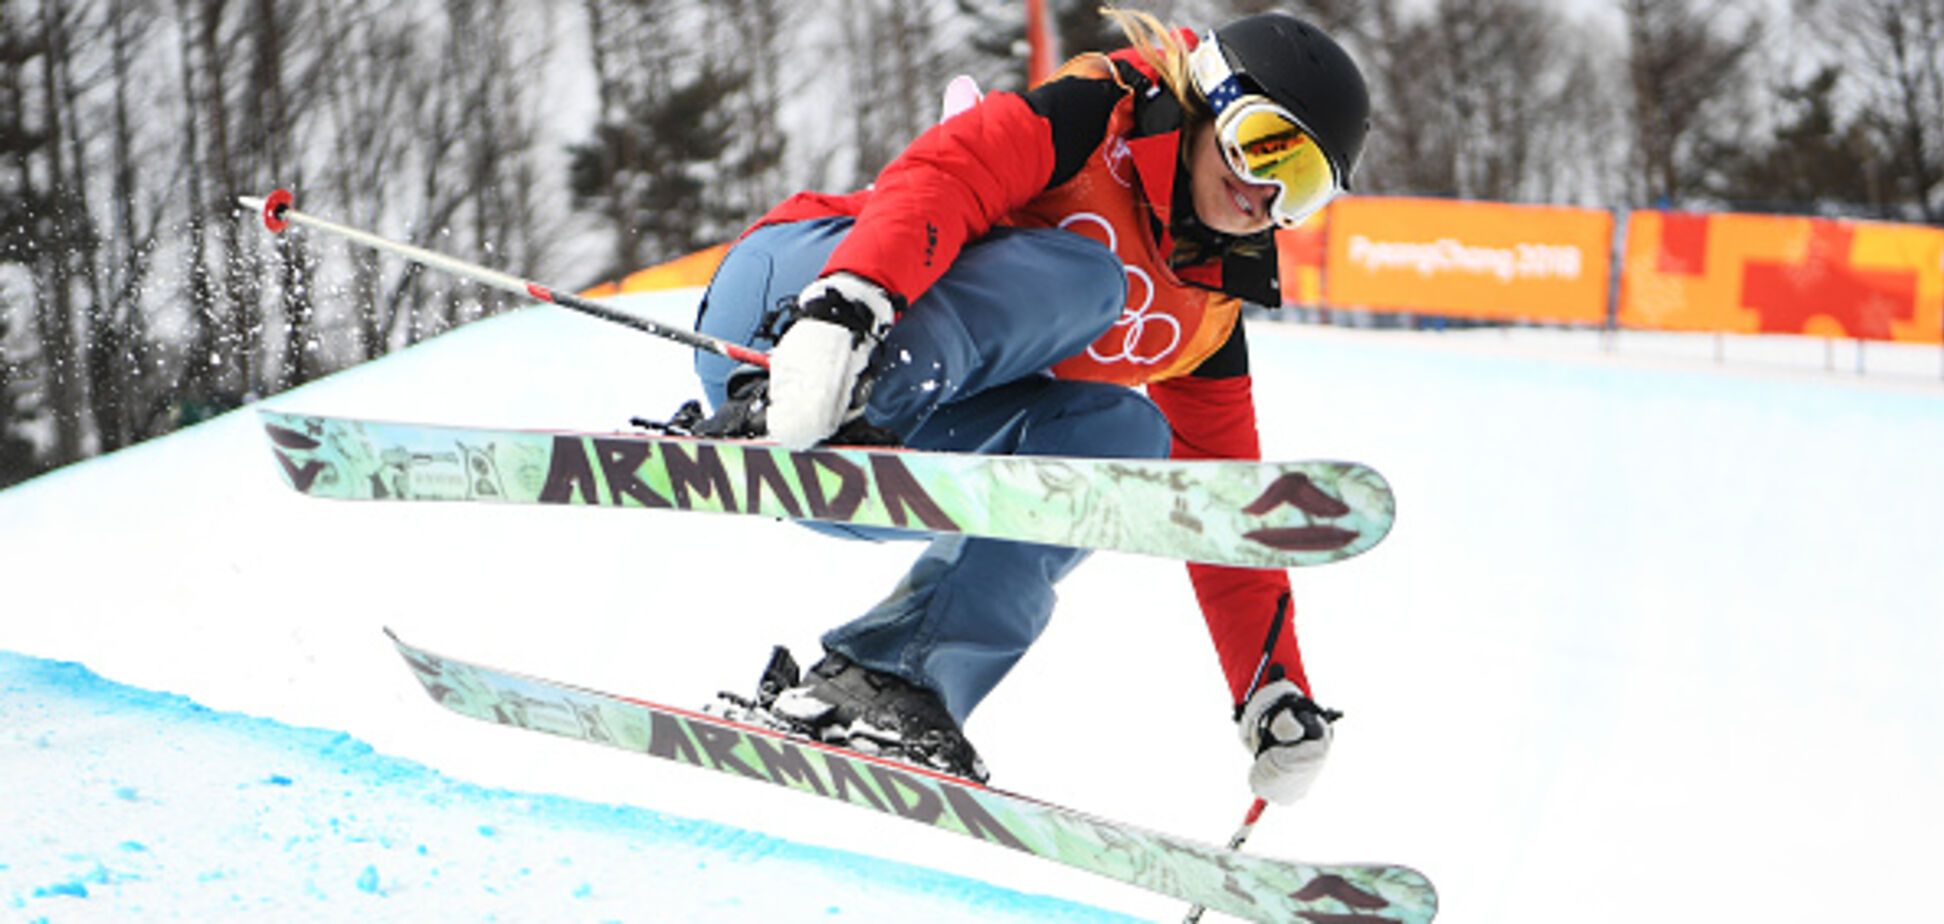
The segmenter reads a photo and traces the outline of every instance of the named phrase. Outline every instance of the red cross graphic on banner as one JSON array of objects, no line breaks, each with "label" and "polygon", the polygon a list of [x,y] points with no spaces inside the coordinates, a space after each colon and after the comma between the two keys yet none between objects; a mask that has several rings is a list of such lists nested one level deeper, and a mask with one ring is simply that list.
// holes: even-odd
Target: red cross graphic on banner
[{"label": "red cross graphic on banner", "polygon": [[1751,260],[1743,266],[1741,305],[1759,313],[1761,333],[1807,334],[1809,321],[1820,314],[1839,323],[1850,338],[1893,340],[1892,321],[1911,321],[1917,312],[1918,274],[1913,270],[1874,270],[1857,268],[1850,262],[1855,230],[1851,224],[1812,219],[1809,245],[1801,263],[1792,264]]}]

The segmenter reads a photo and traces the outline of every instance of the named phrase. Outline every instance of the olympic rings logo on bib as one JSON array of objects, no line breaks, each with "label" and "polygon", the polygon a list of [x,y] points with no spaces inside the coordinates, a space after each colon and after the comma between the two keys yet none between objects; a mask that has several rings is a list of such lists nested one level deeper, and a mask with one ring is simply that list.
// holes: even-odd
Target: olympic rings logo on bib
[{"label": "olympic rings logo on bib", "polygon": [[[1152,276],[1146,271],[1123,262],[1123,269],[1129,278],[1129,298],[1121,316],[1109,329],[1126,328],[1119,351],[1105,354],[1098,351],[1101,342],[1109,339],[1104,335],[1086,350],[1087,355],[1096,361],[1105,364],[1124,362],[1137,365],[1156,365],[1180,347],[1183,331],[1180,321],[1165,312],[1153,310],[1156,288]],[[1099,227],[1105,234],[1104,244],[1119,257],[1118,237],[1110,222],[1097,213],[1083,212],[1069,215],[1057,225],[1061,230],[1072,230],[1071,225],[1085,223]],[[1152,349],[1150,334],[1158,327],[1166,337],[1166,344],[1158,349]],[[1142,283],[1144,291],[1137,305],[1133,294],[1135,281]]]},{"label": "olympic rings logo on bib", "polygon": [[[1138,308],[1130,302],[1111,329],[1125,327],[1120,351],[1110,354],[1098,353],[1099,340],[1088,347],[1087,354],[1096,361],[1103,363],[1129,362],[1138,365],[1153,365],[1159,363],[1180,345],[1182,334],[1181,324],[1176,318],[1164,312],[1151,310],[1154,296],[1153,282],[1146,272],[1124,264],[1124,269],[1131,278],[1143,281],[1146,287],[1146,294]],[[1143,349],[1154,326],[1165,327],[1168,338],[1166,345],[1157,350]]]}]

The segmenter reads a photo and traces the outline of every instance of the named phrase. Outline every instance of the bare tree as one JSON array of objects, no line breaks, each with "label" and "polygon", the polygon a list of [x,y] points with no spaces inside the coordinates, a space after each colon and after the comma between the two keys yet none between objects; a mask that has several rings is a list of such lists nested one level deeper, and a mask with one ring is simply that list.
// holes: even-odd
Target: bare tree
[{"label": "bare tree", "polygon": [[103,452],[113,451],[146,437],[146,421],[138,409],[143,399],[152,335],[141,305],[142,288],[150,273],[164,202],[160,193],[146,192],[136,131],[138,80],[137,54],[148,33],[153,11],[143,0],[108,0],[99,31],[107,35],[106,79],[110,89],[105,122],[109,136],[105,162],[109,175],[104,245],[89,266],[96,300],[91,339],[85,346],[91,411]]},{"label": "bare tree", "polygon": [[1624,64],[1611,47],[1604,26],[1583,19],[1566,23],[1558,34],[1557,60],[1544,84],[1547,90],[1535,114],[1533,149],[1539,165],[1524,196],[1527,201],[1574,203],[1589,206],[1610,205],[1624,201],[1627,149],[1613,140],[1624,135],[1626,95],[1618,78]]},{"label": "bare tree", "polygon": [[1358,181],[1363,191],[1433,195],[1457,195],[1456,138],[1443,127],[1440,98],[1446,77],[1438,66],[1437,34],[1427,19],[1410,16],[1398,0],[1381,0],[1373,5],[1372,24],[1364,68],[1372,97],[1372,128]]},{"label": "bare tree", "polygon": [[905,0],[845,0],[840,21],[850,77],[853,171],[860,181],[873,176],[937,118],[936,100],[951,75],[944,73],[937,54],[938,16],[942,7],[936,3],[912,3]]},{"label": "bare tree", "polygon": [[1513,199],[1528,167],[1541,73],[1548,63],[1550,32],[1556,25],[1543,8],[1513,0],[1486,0],[1474,3],[1439,0],[1431,17],[1439,72],[1436,99],[1442,101],[1452,141],[1452,172],[1459,197]]},{"label": "bare tree", "polygon": [[31,355],[17,362],[13,354],[33,317],[25,307],[39,304],[33,293],[21,291],[37,283],[31,270],[40,259],[48,205],[34,177],[33,164],[50,139],[31,122],[27,109],[29,70],[36,59],[47,52],[45,34],[18,6],[0,6],[0,157],[5,157],[4,183],[0,183],[0,485],[7,485],[33,474],[41,465],[37,450],[23,435],[23,425],[40,413],[28,391]]},{"label": "bare tree", "polygon": [[[437,10],[359,0],[320,14],[324,30],[352,49],[352,63],[337,67],[325,85],[333,146],[355,154],[329,161],[322,171],[340,209],[363,226],[382,229],[410,243],[521,272],[534,271],[549,249],[535,189],[539,179],[533,157],[538,144],[536,75],[549,48],[522,39],[512,6],[504,0],[449,0]],[[370,358],[439,333],[507,304],[501,295],[353,247],[348,286],[361,358]]]},{"label": "bare tree", "polygon": [[1944,0],[1859,0],[1837,3],[1826,0],[1797,0],[1796,9],[1836,51],[1840,72],[1857,90],[1865,124],[1892,153],[1893,161],[1880,166],[1883,182],[1893,190],[1892,198],[1906,205],[1908,215],[1933,224],[1944,223]]},{"label": "bare tree", "polygon": [[417,269],[298,235],[268,238],[235,210],[234,195],[285,184],[318,195],[331,213],[412,241],[535,276],[553,249],[547,205],[560,184],[543,170],[538,72],[554,49],[529,29],[557,15],[535,0],[451,0],[437,7],[350,0],[9,0],[0,7],[0,292],[0,445],[9,479],[19,468],[17,433],[30,416],[50,438],[44,458],[57,464],[122,445],[449,327],[498,308],[501,302],[440,278],[428,285]]},{"label": "bare tree", "polygon": [[1334,17],[1339,34],[1360,58],[1372,96],[1372,131],[1357,181],[1361,191],[1536,202],[1594,201],[1602,191],[1600,163],[1613,105],[1596,47],[1577,24],[1538,0],[1440,0],[1420,12],[1393,0],[1351,10],[1327,3],[1317,15]]},{"label": "bare tree", "polygon": [[231,0],[198,0],[194,13],[193,48],[195,53],[193,78],[198,90],[191,116],[199,119],[205,184],[200,184],[203,197],[191,204],[196,211],[219,218],[209,228],[215,233],[219,307],[214,312],[218,326],[215,380],[218,391],[203,398],[217,404],[217,411],[259,391],[262,374],[263,345],[262,284],[255,246],[245,247],[242,223],[228,219],[234,212],[234,196],[254,186],[251,169],[264,139],[245,131],[246,84],[236,65],[243,56],[243,16],[231,14],[239,6]]},{"label": "bare tree", "polygon": [[1771,212],[1806,212],[1836,216],[1895,217],[1896,205],[1877,175],[1894,164],[1897,156],[1871,127],[1868,115],[1844,116],[1837,98],[1844,71],[1828,64],[1799,82],[1787,82],[1774,89],[1779,122],[1760,137],[1720,145],[1703,153],[1718,167],[1707,191],[1739,210]]},{"label": "bare tree", "polygon": [[709,21],[716,37],[708,42],[719,69],[734,69],[739,63],[748,77],[740,92],[726,104],[737,126],[730,139],[728,174],[713,192],[722,200],[718,210],[735,225],[744,225],[785,197],[783,170],[790,140],[782,130],[786,75],[795,69],[785,30],[787,3],[783,0],[727,0]]},{"label": "bare tree", "polygon": [[1623,0],[1622,8],[1628,41],[1627,69],[1631,93],[1633,161],[1639,200],[1654,204],[1675,204],[1703,184],[1709,165],[1694,153],[1720,134],[1737,128],[1732,108],[1744,102],[1749,83],[1745,64],[1763,37],[1759,21],[1736,24],[1726,18],[1733,8],[1726,4],[1697,3],[1692,0]]},{"label": "bare tree", "polygon": [[209,235],[207,212],[209,178],[205,164],[205,146],[199,113],[205,90],[197,77],[195,31],[196,10],[190,0],[175,0],[182,108],[182,141],[186,174],[184,187],[186,216],[182,227],[187,243],[183,259],[184,296],[190,309],[188,340],[180,381],[161,396],[164,403],[177,406],[192,395],[199,399],[216,391],[216,367],[221,361],[221,321],[216,290],[208,269]]},{"label": "bare tree", "polygon": [[[252,150],[256,177],[279,186],[304,186],[307,176],[303,159],[297,156],[303,125],[320,81],[313,79],[330,56],[309,53],[300,37],[311,29],[310,12],[300,0],[251,0],[247,13],[249,91],[243,113],[244,136],[255,140]],[[302,237],[279,235],[272,242],[281,329],[278,356],[256,383],[261,391],[274,392],[306,380],[319,371],[314,328],[317,311],[313,281],[316,266]]]},{"label": "bare tree", "polygon": [[71,130],[73,96],[66,90],[74,47],[70,38],[77,11],[61,4],[43,2],[38,9],[39,67],[35,84],[41,135],[38,181],[32,160],[20,158],[21,187],[40,213],[33,239],[28,242],[35,292],[34,334],[39,348],[38,372],[53,427],[55,459],[65,461],[82,457],[88,430],[81,346],[85,339],[85,303],[77,303],[77,288],[84,275],[78,270],[79,256],[94,245],[94,234],[84,207],[84,191],[76,182]]},{"label": "bare tree", "polygon": [[[392,9],[380,0],[343,0],[318,6],[316,32],[334,53],[332,66],[320,69],[318,106],[325,112],[321,127],[329,147],[356,154],[326,158],[319,172],[320,187],[344,218],[365,228],[387,228],[406,195],[405,172],[409,153],[416,150],[431,161],[441,159],[453,141],[430,125],[414,126],[421,89],[413,83],[414,37],[431,25],[417,8]],[[374,358],[388,350],[403,283],[387,284],[379,256],[365,249],[341,249],[349,265],[348,280],[337,290],[344,295],[355,360]],[[406,279],[416,274],[416,269],[402,266],[398,272]]]},{"label": "bare tree", "polygon": [[[13,314],[9,311],[0,311],[0,487],[8,486],[36,474],[41,468],[38,452],[32,442],[24,436],[22,425],[33,414],[21,382],[17,381],[17,368],[3,347],[12,339]],[[5,278],[0,278],[0,307],[11,303],[15,296]]]},{"label": "bare tree", "polygon": [[579,205],[600,211],[614,240],[610,262],[603,274],[613,278],[644,265],[643,260],[654,236],[652,214],[642,214],[640,197],[669,202],[668,188],[680,185],[677,179],[649,173],[631,178],[625,176],[651,157],[645,149],[654,139],[639,132],[636,119],[659,106],[672,95],[674,74],[681,65],[682,53],[665,30],[655,29],[655,23],[675,15],[672,0],[632,0],[620,4],[586,0],[591,56],[597,85],[598,113],[594,139],[576,146],[571,183]]},{"label": "bare tree", "polygon": [[613,278],[652,262],[673,258],[732,237],[764,206],[732,187],[758,177],[774,177],[781,163],[782,140],[776,123],[768,120],[761,90],[756,90],[759,70],[743,55],[680,39],[706,10],[700,5],[668,0],[635,0],[589,7],[601,113],[589,140],[573,145],[570,184],[576,206],[600,213],[614,234],[613,255],[604,275]]}]

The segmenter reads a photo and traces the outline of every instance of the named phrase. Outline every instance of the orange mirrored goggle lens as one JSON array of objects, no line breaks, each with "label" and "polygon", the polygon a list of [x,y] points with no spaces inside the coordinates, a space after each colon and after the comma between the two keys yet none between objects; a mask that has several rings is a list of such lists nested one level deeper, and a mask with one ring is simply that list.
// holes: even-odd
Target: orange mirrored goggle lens
[{"label": "orange mirrored goggle lens", "polygon": [[1278,223],[1291,228],[1328,203],[1339,187],[1326,155],[1305,130],[1280,107],[1250,102],[1222,122],[1223,148],[1233,170],[1245,181],[1279,186],[1279,192],[1272,209]]}]

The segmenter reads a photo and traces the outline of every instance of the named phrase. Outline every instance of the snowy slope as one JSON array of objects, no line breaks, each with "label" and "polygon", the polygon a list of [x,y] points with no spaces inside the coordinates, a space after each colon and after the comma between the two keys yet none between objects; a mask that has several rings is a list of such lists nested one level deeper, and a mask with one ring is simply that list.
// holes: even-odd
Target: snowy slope
[{"label": "snowy slope", "polygon": [[374,751],[350,736],[199,708],[186,699],[113,685],[77,666],[0,653],[0,772],[9,796],[0,802],[0,919],[28,921],[115,920],[164,921],[698,921],[773,924],[783,921],[1103,922],[1128,918],[899,863],[793,844],[756,832],[641,809],[477,787]]},{"label": "snowy slope", "polygon": [[[1934,577],[1944,496],[1944,388],[1543,349],[1506,350],[1488,337],[1359,333],[1258,324],[1250,332],[1269,454],[1360,458],[1385,471],[1400,495],[1400,522],[1385,546],[1354,562],[1296,574],[1298,621],[1318,693],[1347,714],[1329,770],[1309,803],[1267,815],[1250,849],[1297,858],[1400,860],[1428,871],[1453,922],[1749,918],[1784,920],[1901,915],[1925,865],[1918,858],[1944,820],[1944,737],[1930,716],[1944,698],[1937,672],[1944,591]],[[287,492],[249,414],[236,415],[0,493],[0,547],[11,612],[0,618],[0,650],[80,662],[110,679],[293,725],[344,731],[391,755],[483,787],[625,805],[893,860],[1162,920],[1180,914],[1172,903],[942,833],[710,774],[459,720],[425,702],[378,628],[456,656],[683,704],[749,686],[773,642],[811,651],[817,634],[888,591],[916,546],[847,544],[783,524],[695,514],[316,502]],[[1220,840],[1248,803],[1222,685],[1184,578],[1149,560],[1101,554],[1067,582],[1054,628],[968,726],[1000,785],[1150,826]],[[502,426],[619,427],[632,414],[663,415],[694,391],[680,348],[551,309],[531,309],[470,326],[409,351],[272,399],[276,409]],[[670,864],[601,889],[709,889]],[[645,298],[639,309],[686,324],[694,292]],[[1872,888],[1803,886],[1868,877]]]}]

